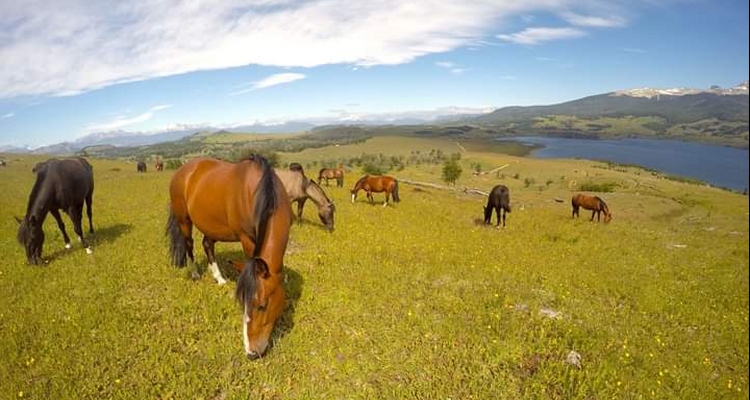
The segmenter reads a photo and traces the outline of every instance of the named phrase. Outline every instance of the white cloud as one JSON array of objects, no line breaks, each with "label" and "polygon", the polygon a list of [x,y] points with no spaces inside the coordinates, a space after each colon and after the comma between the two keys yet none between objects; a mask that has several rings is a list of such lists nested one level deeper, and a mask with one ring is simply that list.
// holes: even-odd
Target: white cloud
[{"label": "white cloud", "polygon": [[16,114],[12,113],[7,113],[7,114],[0,116],[0,119],[5,119],[13,117]]},{"label": "white cloud", "polygon": [[449,69],[454,67],[456,65],[452,62],[442,61],[438,62],[435,62],[436,66],[443,68],[447,68]]},{"label": "white cloud", "polygon": [[[305,74],[295,73],[281,73],[269,76],[261,80],[249,83],[249,87],[230,93],[230,95],[237,95],[250,92],[256,90],[291,82],[306,78]],[[248,86],[247,84],[242,86]]]},{"label": "white cloud", "polygon": [[586,32],[572,27],[555,28],[543,27],[532,27],[516,33],[510,34],[503,34],[497,35],[498,39],[518,44],[531,45],[536,45],[543,42],[580,37],[586,35]]},{"label": "white cloud", "polygon": [[158,105],[150,108],[148,111],[133,117],[118,116],[111,121],[103,123],[96,123],[90,124],[84,129],[84,133],[101,132],[113,131],[121,128],[150,120],[154,116],[155,112],[166,109],[171,108],[173,105]]},{"label": "white cloud", "polygon": [[621,17],[613,15],[611,16],[605,17],[589,15],[583,15],[571,12],[566,12],[561,15],[569,24],[585,27],[607,28],[616,27],[621,27],[625,25],[625,20]]},{"label": "white cloud", "polygon": [[[476,1],[454,0],[381,0],[359,1],[337,0],[238,0],[217,2],[210,0],[119,1],[61,0],[2,0],[0,4],[0,88],[0,98],[33,95],[71,96],[110,85],[203,70],[221,69],[250,65],[273,66],[283,68],[304,68],[330,64],[347,64],[356,67],[408,63],[424,55],[448,52],[457,48],[476,45],[502,28],[504,20],[534,13],[570,13],[569,19],[591,24],[601,23],[586,15],[601,15],[608,8],[617,7],[621,0],[562,0],[551,2],[547,0],[490,0]],[[536,40],[508,35],[515,40],[538,42],[549,36],[537,31]],[[576,31],[557,31],[558,35],[576,35]]]}]

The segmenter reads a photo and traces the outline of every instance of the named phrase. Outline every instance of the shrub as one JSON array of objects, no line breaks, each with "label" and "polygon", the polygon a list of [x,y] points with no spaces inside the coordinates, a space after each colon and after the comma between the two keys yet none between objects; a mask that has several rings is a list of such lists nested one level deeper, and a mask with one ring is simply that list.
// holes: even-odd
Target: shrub
[{"label": "shrub", "polygon": [[584,191],[597,192],[614,192],[615,188],[619,186],[616,182],[594,183],[589,182],[581,183],[580,190]]},{"label": "shrub", "polygon": [[446,183],[451,184],[455,184],[462,172],[462,169],[456,160],[450,159],[443,164],[442,174],[442,178]]}]

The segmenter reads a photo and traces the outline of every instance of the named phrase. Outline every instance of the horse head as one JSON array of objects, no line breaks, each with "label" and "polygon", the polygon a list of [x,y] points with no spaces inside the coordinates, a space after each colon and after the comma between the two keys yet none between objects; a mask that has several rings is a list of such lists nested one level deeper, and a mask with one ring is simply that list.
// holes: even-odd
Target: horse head
[{"label": "horse head", "polygon": [[45,237],[40,221],[33,215],[22,219],[15,217],[15,218],[19,225],[17,236],[18,241],[25,249],[28,263],[36,265],[40,264],[43,245]]},{"label": "horse head", "polygon": [[335,206],[332,201],[319,207],[319,217],[324,226],[332,233],[334,229],[334,220]]},{"label": "horse head", "polygon": [[237,280],[236,297],[243,310],[243,341],[247,357],[251,359],[262,357],[268,348],[270,337],[276,321],[281,315],[285,306],[285,297],[282,285],[282,278],[280,274],[270,274],[267,262],[259,257],[254,257],[242,264],[233,262],[237,270],[241,271]]}]

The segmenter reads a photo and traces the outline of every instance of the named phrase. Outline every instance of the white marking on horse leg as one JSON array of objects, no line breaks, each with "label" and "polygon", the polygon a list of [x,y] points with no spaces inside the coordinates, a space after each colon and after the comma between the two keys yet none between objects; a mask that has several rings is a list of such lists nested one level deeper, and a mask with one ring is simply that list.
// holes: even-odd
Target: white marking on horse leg
[{"label": "white marking on horse leg", "polygon": [[247,326],[250,320],[247,314],[247,305],[245,305],[243,315],[243,343],[245,348],[246,354],[250,354],[250,347],[249,340],[247,336]]},{"label": "white marking on horse leg", "polygon": [[93,252],[91,248],[89,247],[88,247],[85,249],[87,254],[93,254]]},{"label": "white marking on horse leg", "polygon": [[389,204],[388,203],[386,200],[383,205],[383,207],[385,207]]},{"label": "white marking on horse leg", "polygon": [[65,249],[71,249],[71,247],[72,247],[70,243],[66,243],[65,245]]},{"label": "white marking on horse leg", "polygon": [[355,194],[352,194],[351,197],[351,202],[354,203],[355,199]]},{"label": "white marking on horse leg", "polygon": [[216,262],[214,262],[209,264],[209,267],[211,271],[213,276],[219,285],[223,285],[227,282],[222,275],[220,271]]}]

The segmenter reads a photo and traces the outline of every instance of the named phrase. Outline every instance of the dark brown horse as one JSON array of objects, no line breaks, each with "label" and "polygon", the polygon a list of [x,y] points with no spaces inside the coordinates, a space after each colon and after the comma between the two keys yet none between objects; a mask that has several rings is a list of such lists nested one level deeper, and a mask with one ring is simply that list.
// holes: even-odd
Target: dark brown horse
[{"label": "dark brown horse", "polygon": [[71,248],[70,239],[67,234],[59,210],[63,211],[68,214],[73,223],[75,232],[87,253],[91,255],[92,251],[83,236],[82,224],[83,208],[85,202],[89,225],[89,234],[94,232],[92,221],[92,201],[94,186],[92,166],[83,157],[64,159],[52,159],[36,164],[32,171],[36,174],[36,180],[29,197],[26,214],[23,219],[15,217],[19,224],[17,239],[25,248],[27,259],[30,264],[39,264],[45,236],[42,227],[48,213],[53,215],[63,236],[66,249]]},{"label": "dark brown horse", "polygon": [[145,162],[141,161],[140,160],[137,164],[137,172],[141,172],[143,173],[147,172],[147,165]]},{"label": "dark brown horse", "polygon": [[579,217],[579,210],[581,207],[588,210],[592,210],[592,213],[590,221],[593,221],[595,214],[599,222],[603,212],[604,216],[604,222],[606,223],[611,222],[612,216],[606,203],[598,196],[591,196],[579,193],[579,194],[574,195],[571,201],[572,207],[572,217]]},{"label": "dark brown horse", "polygon": [[246,257],[245,263],[241,265],[235,295],[243,309],[243,339],[246,355],[252,359],[261,357],[268,347],[270,335],[277,320],[284,310],[285,298],[282,282],[282,271],[283,259],[289,236],[291,217],[290,203],[283,186],[265,158],[258,156],[252,156],[235,164],[209,158],[196,158],[180,167],[175,173],[170,184],[170,213],[166,232],[170,240],[170,251],[173,263],[181,267],[186,265],[187,257],[194,262],[192,231],[193,225],[204,234],[203,245],[213,276],[220,284],[226,282],[218,268],[214,252],[215,242],[240,242]]},{"label": "dark brown horse", "polygon": [[384,207],[388,205],[389,196],[392,196],[395,203],[401,202],[398,192],[398,181],[392,177],[384,175],[370,175],[368,174],[359,179],[351,190],[351,202],[354,203],[356,199],[359,190],[364,190],[371,204],[375,203],[372,194],[373,192],[385,192],[385,201],[383,205]]},{"label": "dark brown horse", "polygon": [[502,219],[502,226],[505,227],[506,214],[511,212],[509,193],[508,188],[504,185],[495,185],[488,196],[488,202],[484,209],[484,223],[490,225],[493,209],[496,213],[497,217],[497,226],[499,229]]},{"label": "dark brown horse", "polygon": [[335,179],[336,181],[337,187],[343,187],[344,183],[344,169],[342,164],[339,164],[339,166],[335,168],[322,168],[319,172],[318,182],[322,183],[325,178],[327,187],[329,179]]}]

